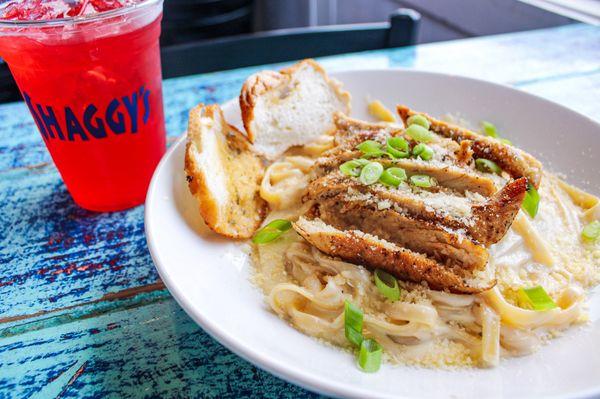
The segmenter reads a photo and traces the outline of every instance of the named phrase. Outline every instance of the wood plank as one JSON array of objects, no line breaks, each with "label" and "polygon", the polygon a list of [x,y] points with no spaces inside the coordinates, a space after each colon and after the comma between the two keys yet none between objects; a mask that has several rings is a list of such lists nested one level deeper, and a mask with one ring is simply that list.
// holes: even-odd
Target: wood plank
[{"label": "wood plank", "polygon": [[229,398],[252,397],[279,398],[311,398],[317,396],[270,375],[244,361],[209,337],[183,312],[174,300],[168,299],[147,305],[57,325],[0,340],[0,396],[19,398],[32,396],[41,397],[83,398],[92,397],[147,398],[151,397],[172,398]]},{"label": "wood plank", "polygon": [[16,168],[22,168],[43,163],[50,162],[50,158],[36,126],[28,112],[27,108],[23,102],[13,103],[0,105],[0,180],[2,177],[2,172]]},{"label": "wood plank", "polygon": [[146,246],[143,225],[143,206],[127,211],[101,214],[86,211],[74,205],[53,166],[37,170],[22,170],[5,173],[0,181],[0,250],[0,314],[2,318],[27,315],[95,300],[111,292],[117,292],[129,288],[156,283],[158,279]]}]

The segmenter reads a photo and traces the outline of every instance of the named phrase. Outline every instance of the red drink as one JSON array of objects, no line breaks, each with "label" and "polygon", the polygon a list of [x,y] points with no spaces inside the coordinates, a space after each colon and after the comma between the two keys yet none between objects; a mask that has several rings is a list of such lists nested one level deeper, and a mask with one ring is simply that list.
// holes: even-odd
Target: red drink
[{"label": "red drink", "polygon": [[[28,0],[0,11],[0,55],[8,64],[59,172],[75,202],[83,208],[98,211],[110,211],[124,209],[143,203],[151,176],[165,149],[165,133],[162,100],[160,57],[158,41],[162,11],[162,0],[147,0],[138,4],[122,4],[115,0],[87,0],[83,3],[51,3],[51,8],[42,0]],[[26,21],[33,16],[37,21]]]}]

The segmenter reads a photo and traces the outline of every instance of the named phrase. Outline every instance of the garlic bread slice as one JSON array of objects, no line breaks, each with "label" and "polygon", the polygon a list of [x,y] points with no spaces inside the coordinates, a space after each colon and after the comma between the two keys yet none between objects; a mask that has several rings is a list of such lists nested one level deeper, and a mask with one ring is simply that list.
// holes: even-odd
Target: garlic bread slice
[{"label": "garlic bread slice", "polygon": [[218,234],[233,238],[250,238],[265,218],[267,203],[259,197],[259,189],[264,170],[261,158],[253,150],[246,137],[234,127],[227,124],[222,111],[218,105],[205,105],[201,104],[190,110],[185,158],[185,170],[190,191],[199,203],[200,213],[207,225]]},{"label": "garlic bread slice", "polygon": [[346,113],[350,112],[350,94],[342,89],[338,82],[329,78],[323,68],[313,60],[307,59],[279,72],[271,71],[263,71],[249,77],[243,85],[239,99],[243,123],[249,139],[253,144],[257,152],[269,159],[275,159],[290,147],[306,144],[315,140],[320,136],[330,132],[334,129],[333,116],[338,111]]}]

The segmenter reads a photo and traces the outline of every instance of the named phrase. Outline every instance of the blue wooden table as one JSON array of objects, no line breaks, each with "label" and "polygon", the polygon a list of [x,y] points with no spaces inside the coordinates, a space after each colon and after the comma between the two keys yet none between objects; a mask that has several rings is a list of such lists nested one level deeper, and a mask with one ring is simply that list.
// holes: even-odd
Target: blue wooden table
[{"label": "blue wooden table", "polygon": [[[43,397],[204,397],[208,398],[243,397],[313,397],[311,393],[278,379],[242,360],[208,336],[183,312],[160,281],[146,247],[143,222],[143,207],[110,214],[91,213],[78,208],[72,202],[50,158],[26,108],[22,103],[0,105],[0,398]],[[561,28],[325,58],[321,60],[329,71],[357,68],[403,67],[465,75],[508,84],[563,104],[600,121],[600,27],[574,25]],[[174,79],[163,82],[167,128],[171,141],[185,130],[188,108],[199,102],[221,102],[238,95],[243,79],[260,68],[244,69]]]}]

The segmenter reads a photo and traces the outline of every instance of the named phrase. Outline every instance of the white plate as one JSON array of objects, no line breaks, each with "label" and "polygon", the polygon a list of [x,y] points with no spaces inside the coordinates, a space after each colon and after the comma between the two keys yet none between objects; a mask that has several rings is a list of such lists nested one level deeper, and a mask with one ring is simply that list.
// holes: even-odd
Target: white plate
[{"label": "white plate", "polygon": [[[207,332],[234,352],[273,374],[312,390],[336,396],[357,397],[453,397],[470,398],[593,397],[600,393],[600,291],[593,296],[591,325],[572,330],[531,356],[503,360],[498,368],[455,371],[446,371],[384,365],[378,374],[365,374],[358,370],[350,354],[322,344],[292,328],[268,310],[261,292],[250,283],[251,266],[238,245],[212,234],[203,223],[197,212],[197,206],[188,191],[183,170],[184,140],[179,140],[170,149],[156,170],[147,195],[145,222],[149,248],[159,273],[169,290],[186,312]],[[543,160],[549,169],[565,173],[570,181],[597,194],[600,183],[598,152],[600,148],[600,126],[588,118],[549,101],[503,86],[461,77],[404,70],[381,70],[377,71],[356,71],[334,74],[353,95],[353,117],[366,118],[366,96],[380,100],[389,107],[401,102],[413,108],[438,116],[448,113],[458,113],[468,121],[486,120],[494,122],[504,137]],[[235,100],[223,106],[228,120],[239,124],[239,109]]]}]

